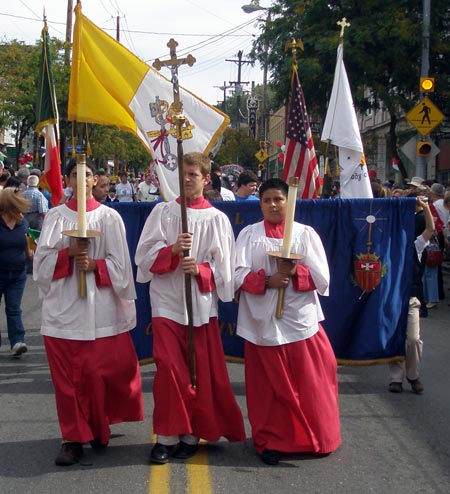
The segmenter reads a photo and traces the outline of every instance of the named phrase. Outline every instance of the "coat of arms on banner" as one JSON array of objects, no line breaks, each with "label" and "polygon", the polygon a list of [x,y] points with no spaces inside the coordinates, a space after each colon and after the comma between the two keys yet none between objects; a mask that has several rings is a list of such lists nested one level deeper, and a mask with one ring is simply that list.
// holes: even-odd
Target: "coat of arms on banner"
[{"label": "coat of arms on banner", "polygon": [[357,260],[354,262],[355,280],[356,284],[366,293],[370,293],[372,291],[378,286],[386,272],[386,267],[379,261],[380,257],[373,253],[368,252],[364,254],[360,254],[356,256]]},{"label": "coat of arms on banner", "polygon": [[363,218],[356,218],[356,220],[361,220],[365,221],[365,225],[363,229],[368,225],[367,252],[356,255],[356,261],[354,261],[354,276],[351,277],[354,284],[360,287],[363,291],[360,297],[366,293],[370,293],[379,285],[387,270],[387,265],[382,263],[380,260],[380,256],[375,253],[371,252],[372,240],[372,230],[377,220],[384,220],[387,218],[377,218],[376,214],[372,214],[372,204],[371,204],[369,214]]}]

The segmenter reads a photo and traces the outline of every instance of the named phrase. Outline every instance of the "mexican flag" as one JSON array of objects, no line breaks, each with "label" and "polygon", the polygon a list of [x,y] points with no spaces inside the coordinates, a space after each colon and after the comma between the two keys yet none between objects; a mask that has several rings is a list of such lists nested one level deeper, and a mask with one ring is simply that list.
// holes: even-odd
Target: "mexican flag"
[{"label": "mexican flag", "polygon": [[60,155],[59,150],[58,127],[58,114],[53,76],[50,43],[47,26],[45,25],[42,31],[42,50],[41,54],[38,78],[38,93],[36,103],[35,111],[37,126],[36,124],[35,132],[45,137],[45,159],[44,172],[40,179],[40,185],[48,190],[51,195],[51,202],[53,206],[57,206],[60,202],[63,194]]}]

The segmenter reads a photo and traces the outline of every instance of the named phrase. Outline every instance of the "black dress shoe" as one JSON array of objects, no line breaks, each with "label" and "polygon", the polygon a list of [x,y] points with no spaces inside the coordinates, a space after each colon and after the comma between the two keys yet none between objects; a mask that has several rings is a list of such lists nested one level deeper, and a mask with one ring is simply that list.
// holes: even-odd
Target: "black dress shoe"
[{"label": "black dress shoe", "polygon": [[198,444],[188,444],[182,441],[181,440],[177,448],[173,454],[173,457],[180,459],[185,460],[195,455],[198,450]]},{"label": "black dress shoe", "polygon": [[108,445],[108,442],[105,444],[102,443],[100,438],[96,438],[92,440],[91,439],[90,444],[92,449],[97,453],[101,453],[105,451]]},{"label": "black dress shoe", "polygon": [[61,445],[61,448],[55,460],[55,464],[58,466],[69,466],[80,462],[80,460],[83,455],[83,448],[81,443],[77,442],[66,442]]},{"label": "black dress shoe", "polygon": [[150,462],[158,464],[166,464],[169,460],[169,456],[176,450],[176,445],[170,446],[166,446],[159,443],[156,443],[151,451],[150,458]]},{"label": "black dress shoe", "polygon": [[280,452],[279,452],[275,450],[268,449],[264,449],[261,455],[261,458],[263,462],[269,465],[276,465],[279,463],[281,456]]}]

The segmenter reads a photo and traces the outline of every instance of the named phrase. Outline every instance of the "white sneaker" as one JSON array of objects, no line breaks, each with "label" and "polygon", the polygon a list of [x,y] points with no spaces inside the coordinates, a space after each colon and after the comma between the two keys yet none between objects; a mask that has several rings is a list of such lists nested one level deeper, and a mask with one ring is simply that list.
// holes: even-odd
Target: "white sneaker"
[{"label": "white sneaker", "polygon": [[26,344],[23,342],[18,342],[13,346],[11,350],[12,356],[16,358],[20,358],[22,354],[27,352],[28,349]]}]

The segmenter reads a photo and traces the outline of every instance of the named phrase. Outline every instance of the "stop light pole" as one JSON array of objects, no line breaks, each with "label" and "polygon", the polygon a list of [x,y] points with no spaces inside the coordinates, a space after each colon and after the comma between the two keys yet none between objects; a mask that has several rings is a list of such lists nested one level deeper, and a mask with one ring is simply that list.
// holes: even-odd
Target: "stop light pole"
[{"label": "stop light pole", "polygon": [[[430,30],[430,12],[431,0],[423,0],[423,14],[422,37],[421,77],[420,89],[421,93],[425,92],[429,92],[431,88],[427,87],[428,86],[423,87],[423,79],[428,78],[429,72],[429,52]],[[426,173],[427,157],[429,153],[424,154],[419,153],[419,147],[421,143],[421,137],[418,133],[418,142],[416,156],[416,176],[422,177],[426,179]],[[431,145],[429,150],[431,152]]]}]

